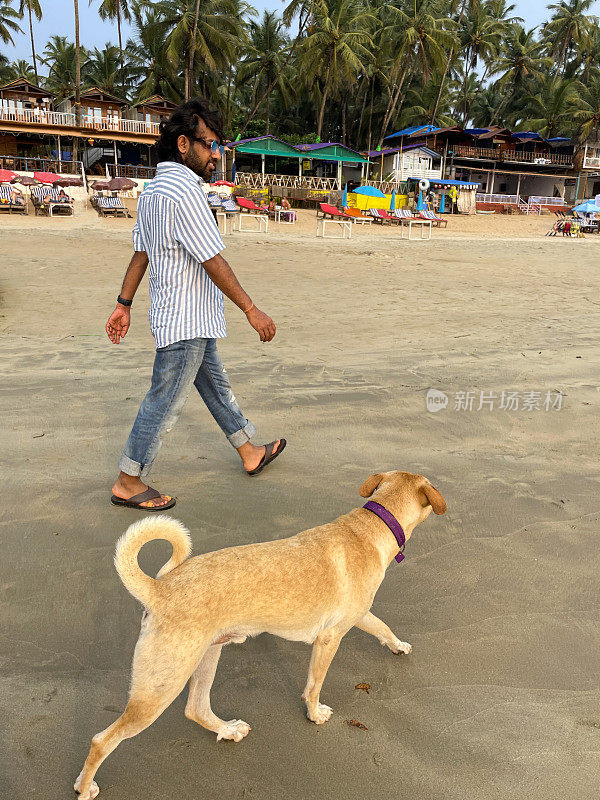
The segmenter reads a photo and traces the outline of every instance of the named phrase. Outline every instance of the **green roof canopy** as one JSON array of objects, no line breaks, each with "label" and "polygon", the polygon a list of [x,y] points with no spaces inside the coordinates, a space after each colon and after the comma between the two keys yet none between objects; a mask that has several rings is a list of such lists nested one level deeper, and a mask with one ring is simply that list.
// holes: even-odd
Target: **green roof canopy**
[{"label": "green roof canopy", "polygon": [[369,159],[364,157],[356,151],[338,143],[310,145],[295,147],[272,136],[265,136],[228,143],[227,147],[246,154],[250,154],[270,156],[343,162],[348,163],[369,163]]},{"label": "green roof canopy", "polygon": [[252,139],[242,140],[238,142],[234,142],[228,143],[227,147],[243,153],[250,154],[275,156],[293,158],[305,158],[306,154],[302,153],[292,146],[271,136],[265,136]]},{"label": "green roof canopy", "polygon": [[357,152],[343,145],[335,143],[327,145],[307,148],[304,152],[306,158],[319,160],[338,161],[349,163],[369,163],[369,159],[361,155]]}]

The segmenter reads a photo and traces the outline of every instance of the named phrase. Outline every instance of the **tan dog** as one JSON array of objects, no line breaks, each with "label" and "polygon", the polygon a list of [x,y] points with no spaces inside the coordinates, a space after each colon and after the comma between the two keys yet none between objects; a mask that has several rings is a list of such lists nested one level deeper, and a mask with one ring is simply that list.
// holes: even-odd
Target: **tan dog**
[{"label": "tan dog", "polygon": [[[399,640],[387,625],[368,611],[389,564],[399,551],[399,544],[388,526],[370,510],[358,507],[332,522],[289,538],[225,549],[188,559],[192,547],[187,530],[178,522],[163,515],[132,524],[116,545],[115,566],[125,586],[146,607],[134,656],[129,700],[122,717],[93,738],[90,752],[75,785],[81,800],[92,800],[100,791],[93,779],[99,766],[123,739],[133,737],[151,724],[173,702],[190,679],[189,696],[184,715],[217,734],[217,739],[241,740],[251,729],[243,720],[222,721],[210,708],[210,692],[223,644],[267,632],[290,640],[313,643],[307,684],[302,698],[306,703],[308,718],[320,725],[329,719],[333,710],[319,702],[320,691],[327,671],[343,636],[354,626],[373,635],[395,653],[411,653],[411,645]],[[446,504],[440,493],[423,476],[404,472],[388,472],[371,475],[358,490],[363,498],[373,496],[402,525],[407,541],[416,525],[425,520],[433,509],[436,514],[445,514]],[[154,579],[142,572],[136,558],[141,547],[153,539],[166,539],[172,544],[173,554]]]}]

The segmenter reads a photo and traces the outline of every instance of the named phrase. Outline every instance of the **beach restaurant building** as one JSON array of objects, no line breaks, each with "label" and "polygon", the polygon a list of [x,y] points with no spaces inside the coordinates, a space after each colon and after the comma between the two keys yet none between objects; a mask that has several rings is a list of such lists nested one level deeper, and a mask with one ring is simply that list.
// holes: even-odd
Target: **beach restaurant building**
[{"label": "beach restaurant building", "polygon": [[480,128],[440,127],[424,125],[404,129],[386,137],[385,145],[406,148],[416,144],[428,147],[441,154],[443,177],[479,182],[478,204],[511,206],[524,211],[531,197],[545,207],[558,206],[584,195],[595,194],[595,188],[600,189],[600,165],[593,148],[589,148],[589,153],[567,137],[544,138],[535,132],[525,131],[510,131],[501,127]]},{"label": "beach restaurant building", "polygon": [[[76,120],[74,97],[56,103],[55,95],[23,78],[18,78],[0,87],[0,167],[23,172],[37,171],[81,174],[82,173],[139,178],[150,178],[154,175],[155,161],[153,146],[158,137],[160,120],[175,108],[175,104],[163,97],[155,96],[129,106],[125,100],[94,87],[81,92],[79,125]],[[77,142],[78,160],[73,161],[74,143]]]}]

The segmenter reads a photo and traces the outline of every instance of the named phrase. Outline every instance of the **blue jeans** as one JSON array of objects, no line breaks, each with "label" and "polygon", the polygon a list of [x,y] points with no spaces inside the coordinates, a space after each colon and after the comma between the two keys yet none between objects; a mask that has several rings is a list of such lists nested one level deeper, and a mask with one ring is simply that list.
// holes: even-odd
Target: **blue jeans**
[{"label": "blue jeans", "polygon": [[162,444],[162,436],[172,429],[182,410],[192,385],[196,388],[217,423],[226,435],[233,447],[237,448],[249,441],[256,431],[254,426],[242,414],[233,395],[227,374],[218,354],[215,339],[195,338],[174,343],[156,351],[151,386],[141,405],[119,463],[119,469],[129,475],[145,477],[149,472]]}]

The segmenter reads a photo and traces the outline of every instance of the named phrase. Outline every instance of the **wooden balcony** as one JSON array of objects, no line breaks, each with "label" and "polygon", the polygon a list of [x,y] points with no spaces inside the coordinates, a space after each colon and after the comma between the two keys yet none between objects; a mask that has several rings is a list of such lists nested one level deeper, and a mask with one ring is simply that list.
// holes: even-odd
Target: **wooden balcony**
[{"label": "wooden balcony", "polygon": [[482,160],[509,163],[527,163],[540,166],[549,165],[556,165],[569,167],[573,166],[573,156],[569,154],[563,154],[552,152],[543,153],[528,151],[502,150],[495,148],[481,148],[470,146],[457,145],[452,148],[455,157],[476,160]]},{"label": "wooden balcony", "polygon": [[153,145],[159,134],[159,123],[115,117],[82,116],[79,128],[75,123],[75,115],[71,113],[51,111],[40,109],[22,109],[1,107],[0,112],[0,132],[25,133],[37,133],[50,135],[76,136],[80,138],[90,137],[105,140],[115,140]]}]

